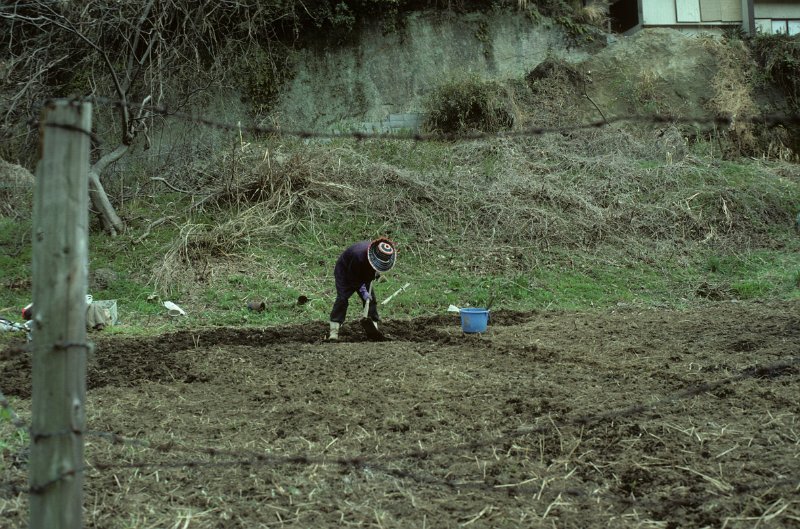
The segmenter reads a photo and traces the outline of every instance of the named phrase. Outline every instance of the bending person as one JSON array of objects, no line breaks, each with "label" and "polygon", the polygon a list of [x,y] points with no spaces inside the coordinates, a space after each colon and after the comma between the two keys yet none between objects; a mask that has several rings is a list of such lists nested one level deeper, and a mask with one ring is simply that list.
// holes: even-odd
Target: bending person
[{"label": "bending person", "polygon": [[364,304],[370,299],[368,316],[376,329],[380,320],[377,310],[376,297],[370,288],[373,281],[380,277],[380,275],[392,269],[396,260],[396,251],[395,244],[387,238],[379,238],[371,241],[367,240],[358,242],[346,248],[337,259],[334,270],[335,283],[337,295],[330,316],[330,327],[329,340],[338,340],[340,327],[344,323],[349,303],[349,299],[357,290]]}]

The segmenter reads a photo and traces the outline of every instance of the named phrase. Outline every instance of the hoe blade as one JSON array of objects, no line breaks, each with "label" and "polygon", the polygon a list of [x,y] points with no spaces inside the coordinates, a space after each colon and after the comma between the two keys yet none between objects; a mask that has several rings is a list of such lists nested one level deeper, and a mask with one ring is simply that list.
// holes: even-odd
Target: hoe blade
[{"label": "hoe blade", "polygon": [[362,318],[361,323],[369,340],[374,341],[386,341],[389,339],[377,328],[372,320],[368,318]]}]

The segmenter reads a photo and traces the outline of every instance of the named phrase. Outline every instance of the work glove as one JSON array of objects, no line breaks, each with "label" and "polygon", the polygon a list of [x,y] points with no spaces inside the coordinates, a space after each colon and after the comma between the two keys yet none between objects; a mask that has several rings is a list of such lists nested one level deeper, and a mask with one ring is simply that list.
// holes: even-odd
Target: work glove
[{"label": "work glove", "polygon": [[359,293],[363,300],[365,302],[371,299],[371,297],[368,289],[366,285],[364,284],[363,283],[359,289]]}]

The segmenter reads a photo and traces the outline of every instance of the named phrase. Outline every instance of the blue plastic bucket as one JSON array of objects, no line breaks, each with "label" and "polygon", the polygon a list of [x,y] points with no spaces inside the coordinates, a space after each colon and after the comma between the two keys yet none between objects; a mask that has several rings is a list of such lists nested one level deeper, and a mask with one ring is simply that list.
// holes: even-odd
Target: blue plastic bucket
[{"label": "blue plastic bucket", "polygon": [[486,331],[489,317],[489,312],[487,309],[479,308],[462,308],[460,310],[462,330],[466,333],[481,333]]}]

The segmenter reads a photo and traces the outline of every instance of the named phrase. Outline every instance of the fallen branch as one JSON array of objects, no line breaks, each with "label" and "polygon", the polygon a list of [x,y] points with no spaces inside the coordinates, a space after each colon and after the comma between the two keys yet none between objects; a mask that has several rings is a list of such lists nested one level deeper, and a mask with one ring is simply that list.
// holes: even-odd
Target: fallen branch
[{"label": "fallen branch", "polygon": [[396,291],[387,298],[380,304],[384,305],[386,304],[398,294],[406,290],[410,285],[410,283],[406,283],[405,285]]},{"label": "fallen branch", "polygon": [[168,187],[174,191],[185,194],[194,194],[194,192],[190,191],[183,190],[176,187],[171,184],[165,179],[161,177],[151,177],[150,180],[155,181],[159,181],[163,183]]},{"label": "fallen branch", "polygon": [[174,216],[165,216],[154,221],[149,224],[146,229],[144,233],[134,241],[134,244],[140,244],[150,233],[153,228],[157,226],[170,219],[174,218]]}]

